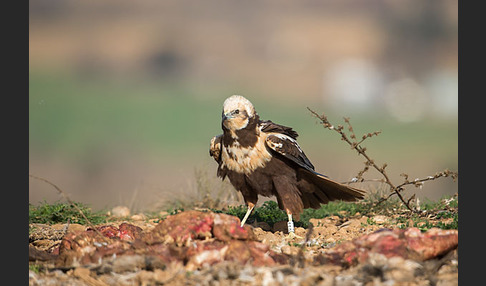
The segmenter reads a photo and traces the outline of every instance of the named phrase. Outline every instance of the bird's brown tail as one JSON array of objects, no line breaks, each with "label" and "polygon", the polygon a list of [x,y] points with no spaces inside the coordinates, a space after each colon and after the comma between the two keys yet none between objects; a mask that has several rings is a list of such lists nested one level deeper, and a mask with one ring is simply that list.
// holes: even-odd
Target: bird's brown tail
[{"label": "bird's brown tail", "polygon": [[338,200],[349,201],[355,201],[364,198],[365,191],[336,182],[328,178],[323,175],[316,172],[311,172],[307,170],[303,172],[304,179],[313,185],[313,196],[318,199],[319,203],[326,203],[330,201]]}]

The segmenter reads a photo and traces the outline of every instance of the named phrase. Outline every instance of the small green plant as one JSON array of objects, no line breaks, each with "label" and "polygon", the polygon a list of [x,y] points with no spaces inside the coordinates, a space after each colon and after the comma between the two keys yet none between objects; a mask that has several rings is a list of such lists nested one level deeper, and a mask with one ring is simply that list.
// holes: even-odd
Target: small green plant
[{"label": "small green plant", "polygon": [[168,210],[169,215],[174,215],[176,214],[184,211],[184,208],[182,207],[175,207]]},{"label": "small green plant", "polygon": [[453,221],[451,223],[447,224],[446,224],[442,222],[441,221],[436,224],[436,227],[443,229],[458,229],[458,216],[456,212],[453,217]]},{"label": "small green plant", "polygon": [[243,219],[245,214],[247,210],[247,207],[243,205],[238,205],[240,206],[229,206],[227,210],[224,213],[235,216],[241,219]]},{"label": "small green plant", "polygon": [[41,265],[37,264],[29,264],[29,270],[35,272],[33,273],[38,273],[36,274],[40,273],[41,269]]},{"label": "small green plant", "polygon": [[348,202],[340,201],[332,201],[327,204],[323,205],[318,209],[305,209],[301,217],[302,220],[307,221],[311,218],[322,218],[333,215],[341,217],[341,218],[347,216],[352,216],[359,212],[362,213],[366,211],[365,205],[364,204]]},{"label": "small green plant", "polygon": [[66,223],[69,221],[71,223],[87,224],[88,222],[75,207],[79,208],[84,214],[89,221],[93,224],[105,223],[107,220],[107,216],[101,212],[92,212],[91,208],[81,203],[75,202],[74,205],[67,203],[62,203],[58,202],[51,204],[44,202],[37,206],[29,204],[29,223],[41,223],[45,224]]},{"label": "small green plant", "polygon": [[279,209],[278,204],[274,201],[269,201],[271,200],[264,202],[262,206],[256,209],[254,213],[255,219],[260,222],[265,222],[272,226],[277,222],[279,221],[288,220],[288,215],[287,217],[286,213]]},{"label": "small green plant", "polygon": [[458,204],[456,195],[451,197],[445,197],[438,201],[434,201],[426,200],[424,203],[420,204],[421,213],[405,213],[401,216],[395,218],[397,224],[399,228],[417,227],[422,231],[426,231],[431,228],[450,229],[458,229]]}]

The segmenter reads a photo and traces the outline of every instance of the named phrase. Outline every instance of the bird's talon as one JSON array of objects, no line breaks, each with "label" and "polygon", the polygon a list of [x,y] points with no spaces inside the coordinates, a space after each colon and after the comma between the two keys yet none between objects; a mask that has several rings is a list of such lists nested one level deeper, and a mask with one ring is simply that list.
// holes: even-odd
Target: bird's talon
[{"label": "bird's talon", "polygon": [[303,239],[303,237],[296,235],[295,232],[290,232],[287,237],[287,239],[293,240],[296,239]]}]

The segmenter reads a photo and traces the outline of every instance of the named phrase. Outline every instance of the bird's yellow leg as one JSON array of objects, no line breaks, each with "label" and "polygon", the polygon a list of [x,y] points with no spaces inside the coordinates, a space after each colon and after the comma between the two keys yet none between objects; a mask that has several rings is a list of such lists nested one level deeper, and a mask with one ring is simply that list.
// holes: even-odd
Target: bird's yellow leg
[{"label": "bird's yellow leg", "polygon": [[290,213],[288,213],[288,233],[291,234],[289,233],[294,233],[294,224],[292,218],[292,214]]},{"label": "bird's yellow leg", "polygon": [[292,212],[291,214],[289,210],[287,210],[288,220],[288,237],[286,238],[293,239],[297,238],[302,239],[303,237],[296,235],[294,229],[294,224],[292,218]]},{"label": "bird's yellow leg", "polygon": [[246,204],[248,205],[248,209],[242,221],[241,222],[241,227],[243,227],[245,223],[252,211],[255,205],[256,204],[250,203]]}]

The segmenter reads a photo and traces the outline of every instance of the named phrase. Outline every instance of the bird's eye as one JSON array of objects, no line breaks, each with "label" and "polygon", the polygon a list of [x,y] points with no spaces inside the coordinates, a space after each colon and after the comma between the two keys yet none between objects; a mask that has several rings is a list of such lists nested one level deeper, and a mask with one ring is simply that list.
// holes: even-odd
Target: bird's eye
[{"label": "bird's eye", "polygon": [[237,109],[233,112],[236,114],[239,114],[239,109]]}]

